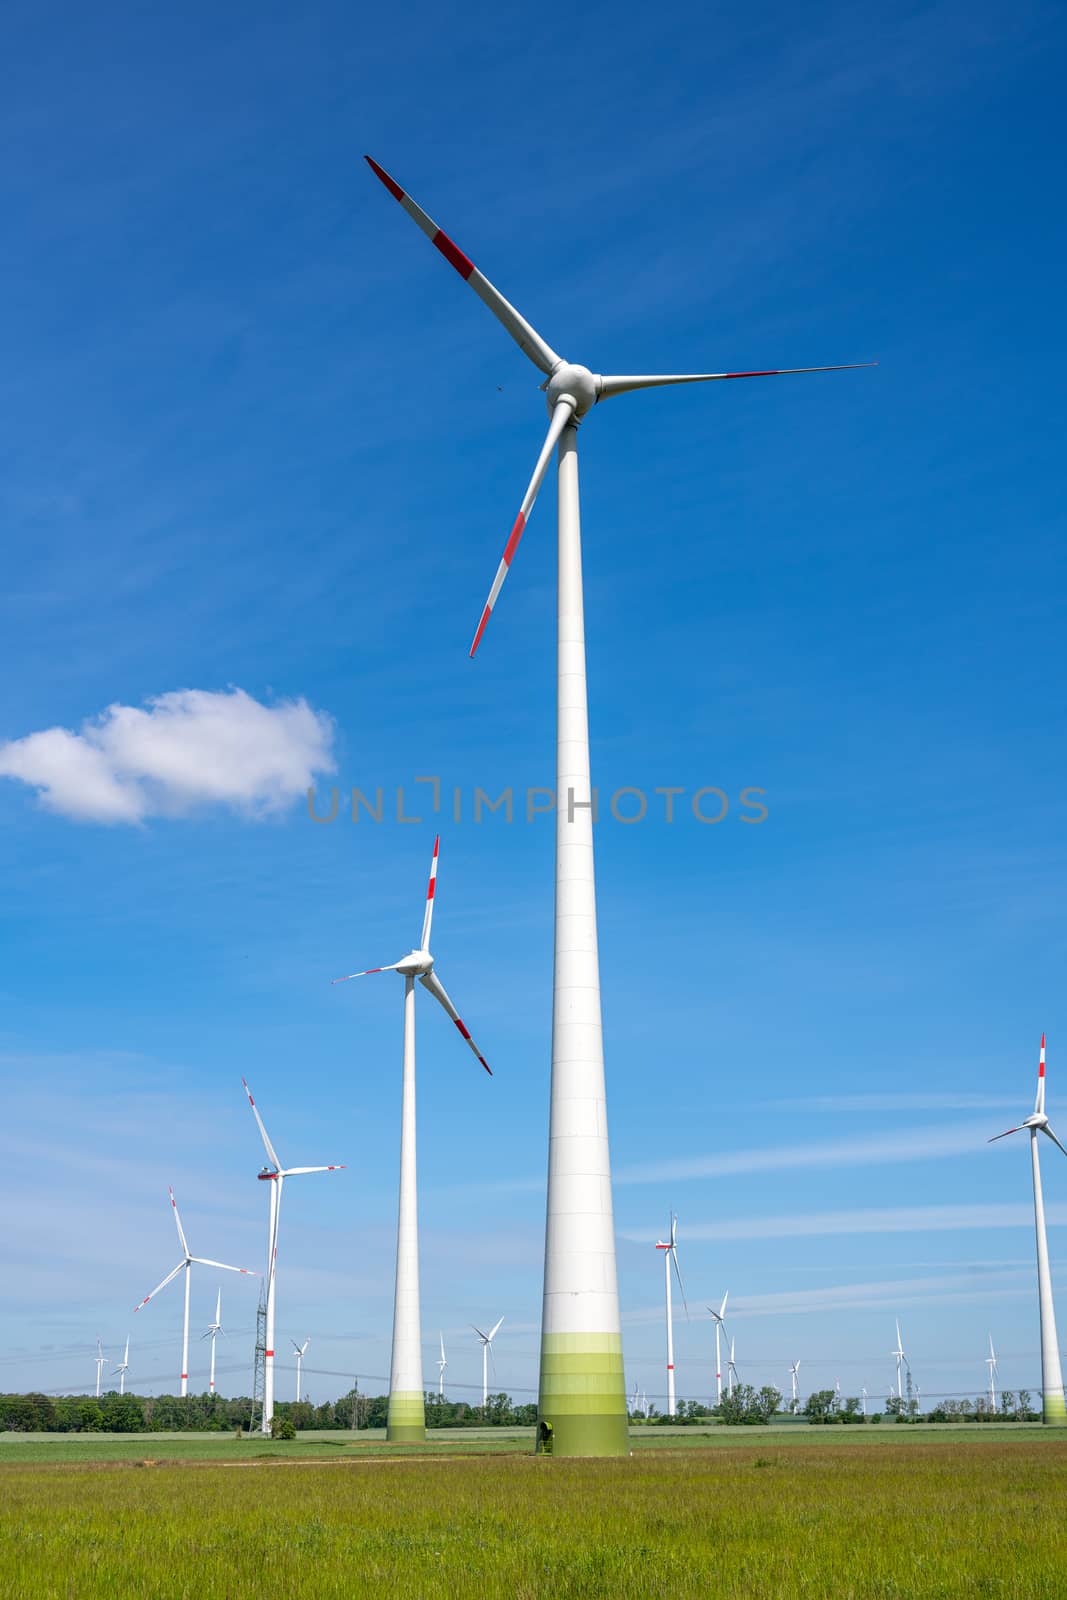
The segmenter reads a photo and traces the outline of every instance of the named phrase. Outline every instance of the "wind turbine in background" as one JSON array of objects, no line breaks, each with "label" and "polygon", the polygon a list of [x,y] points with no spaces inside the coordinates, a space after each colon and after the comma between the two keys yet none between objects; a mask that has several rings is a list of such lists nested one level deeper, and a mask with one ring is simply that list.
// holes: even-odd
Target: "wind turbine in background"
[{"label": "wind turbine in background", "polygon": [[248,1269],[236,1267],[206,1258],[193,1257],[190,1253],[176,1204],[173,1188],[169,1188],[170,1200],[184,1259],[134,1308],[135,1313],[139,1312],[147,1303],[181,1273],[185,1272],[183,1335],[180,1387],[180,1395],[186,1398],[188,1391],[188,1358],[191,1270],[193,1263],[250,1276],[259,1276]]},{"label": "wind turbine in background", "polygon": [[202,1335],[200,1339],[211,1338],[210,1358],[209,1393],[215,1394],[215,1372],[216,1338],[219,1333],[224,1333],[221,1322],[221,1286],[218,1291],[215,1318]]},{"label": "wind turbine in background", "polygon": [[673,1212],[670,1219],[669,1241],[658,1241],[655,1249],[664,1251],[667,1354],[667,1415],[673,1417],[676,1413],[671,1270],[672,1266],[678,1281],[679,1290],[685,1307],[685,1297],[677,1259],[676,1234],[677,1230],[677,1216]]},{"label": "wind turbine in background", "polygon": [[[492,1343],[504,1319],[503,1315],[487,1334],[472,1324],[473,1329],[478,1335],[482,1343],[483,1387],[483,1396],[482,1400],[483,1420],[487,1409],[488,1389],[488,1361],[492,1353]],[[495,1375],[495,1360],[494,1362],[494,1377]]]},{"label": "wind turbine in background", "polygon": [[891,1354],[895,1357],[897,1394],[898,1399],[903,1400],[903,1374],[906,1358],[903,1350],[899,1320],[895,1321],[897,1342],[895,1349]]},{"label": "wind turbine in background", "polygon": [[796,1414],[798,1403],[798,1379],[800,1362],[798,1360],[790,1365],[790,1371],[792,1391],[792,1413]]},{"label": "wind turbine in background", "polygon": [[261,1432],[269,1437],[274,1410],[274,1364],[275,1358],[274,1341],[276,1301],[277,1249],[283,1183],[287,1177],[346,1169],[344,1164],[282,1168],[246,1080],[241,1079],[268,1157],[268,1164],[257,1174],[258,1180],[270,1182],[264,1365],[264,1390]]},{"label": "wind turbine in background", "polygon": [[728,1363],[728,1396],[732,1398],[734,1391],[735,1382],[737,1381],[737,1370],[735,1360],[735,1339],[731,1336],[730,1343],[730,1351]]},{"label": "wind turbine in background", "polygon": [[989,1370],[989,1396],[991,1408],[995,1412],[997,1403],[996,1388],[996,1380],[998,1373],[997,1360],[995,1354],[991,1333],[989,1333],[989,1347],[990,1353],[985,1362]]},{"label": "wind turbine in background", "polygon": [[867,1407],[868,1391],[865,1385],[862,1389],[862,1414],[865,1418],[867,1415]]},{"label": "wind turbine in background", "polygon": [[120,1396],[124,1394],[125,1378],[129,1363],[128,1359],[129,1353],[129,1334],[126,1338],[124,1355],[122,1361],[116,1365],[114,1369],[119,1375],[120,1380],[119,1391]]},{"label": "wind turbine in background", "polygon": [[97,1338],[97,1354],[94,1359],[96,1367],[96,1398],[100,1399],[101,1391],[101,1376],[102,1370],[107,1363],[107,1359],[104,1353],[99,1335]]},{"label": "wind turbine in background", "polygon": [[310,1342],[309,1335],[301,1346],[295,1340],[291,1340],[296,1356],[296,1390],[295,1399],[298,1404],[301,1399],[302,1369],[303,1359]]},{"label": "wind turbine in background", "polygon": [[713,1320],[715,1332],[716,1370],[716,1404],[721,1403],[722,1389],[720,1335],[725,1335],[726,1331],[724,1318],[728,1295],[728,1290],[724,1295],[720,1306],[717,1312],[711,1305],[706,1307]]},{"label": "wind turbine in background", "polygon": [[425,1440],[425,1398],[423,1386],[419,1273],[416,1144],[415,1020],[415,977],[444,1009],[483,1068],[491,1075],[491,1071],[437,976],[429,947],[436,886],[440,839],[436,837],[434,846],[419,946],[396,963],[333,980],[334,984],[381,972],[397,971],[404,979],[403,1069],[399,1196],[393,1334],[387,1430],[388,1440]]},{"label": "wind turbine in background", "polygon": [[444,1374],[447,1367],[447,1362],[443,1337],[443,1332],[440,1332],[440,1356],[438,1361],[439,1373],[439,1398],[443,1399],[444,1389]]},{"label": "wind turbine in background", "polygon": [[475,655],[518,547],[554,449],[558,464],[557,742],[554,977],[548,1183],[539,1419],[553,1425],[555,1455],[625,1455],[629,1449],[619,1313],[603,1056],[594,872],[577,454],[577,426],[600,401],[635,390],[676,384],[776,375],[786,370],[605,377],[563,359],[533,328],[384,169],[368,156],[368,164],[389,192],[472,289],[542,375],[550,424],[474,634],[470,655]]},{"label": "wind turbine in background", "polygon": [[1067,1407],[1065,1403],[1061,1363],[1056,1331],[1037,1137],[1039,1132],[1046,1134],[1063,1153],[1067,1152],[1051,1129],[1045,1110],[1045,1035],[1042,1034],[1039,1058],[1038,1081],[1034,1112],[1019,1125],[988,1141],[993,1142],[1017,1131],[1027,1130],[1030,1134],[1039,1294],[1040,1329],[1042,1364],[1043,1421],[1051,1425],[1067,1425]]}]

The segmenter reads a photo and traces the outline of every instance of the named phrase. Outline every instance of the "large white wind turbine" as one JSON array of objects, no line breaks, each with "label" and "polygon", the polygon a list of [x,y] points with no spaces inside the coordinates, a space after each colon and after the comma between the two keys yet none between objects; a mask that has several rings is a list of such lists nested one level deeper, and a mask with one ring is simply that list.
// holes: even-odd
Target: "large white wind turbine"
[{"label": "large white wind turbine", "polygon": [[96,1367],[96,1398],[100,1399],[101,1391],[101,1377],[102,1371],[107,1363],[107,1359],[103,1351],[102,1343],[98,1335],[97,1340],[97,1354],[94,1359]]},{"label": "large white wind turbine", "polygon": [[440,1357],[438,1361],[439,1373],[439,1398],[443,1399],[444,1387],[444,1374],[448,1364],[445,1353],[445,1349],[442,1330],[440,1333]]},{"label": "large white wind turbine", "polygon": [[672,1266],[678,1281],[679,1289],[685,1306],[685,1297],[677,1259],[677,1216],[672,1212],[670,1220],[669,1241],[657,1241],[656,1248],[664,1252],[667,1356],[667,1414],[672,1418],[676,1413],[671,1270]]},{"label": "large white wind turbine", "polygon": [[989,1333],[989,1347],[990,1353],[985,1362],[989,1370],[989,1397],[991,1408],[995,1412],[997,1403],[996,1381],[998,1373],[998,1368],[991,1333]]},{"label": "large white wind turbine", "polygon": [[136,1314],[180,1273],[185,1272],[183,1335],[180,1387],[181,1397],[188,1396],[188,1358],[191,1268],[193,1263],[250,1276],[259,1276],[247,1269],[232,1266],[206,1258],[193,1257],[190,1253],[176,1204],[173,1188],[169,1188],[170,1200],[180,1243],[183,1251],[183,1259],[134,1309]]},{"label": "large white wind turbine", "polygon": [[629,1448],[618,1300],[603,1055],[594,874],[577,454],[577,426],[599,402],[632,390],[685,383],[778,375],[784,370],[644,376],[605,376],[563,360],[386,171],[368,156],[369,165],[395,199],[472,289],[541,373],[551,421],[470,646],[475,654],[512,562],[554,449],[558,460],[558,532],[557,741],[554,976],[548,1185],[539,1403],[539,1420],[552,1425],[555,1455],[624,1455]]},{"label": "large white wind turbine", "polygon": [[715,1332],[716,1370],[716,1404],[721,1403],[722,1389],[720,1336],[725,1334],[726,1330],[724,1318],[728,1295],[728,1290],[724,1295],[718,1311],[709,1305],[707,1308],[713,1320]]},{"label": "large white wind turbine", "polygon": [[209,1394],[215,1394],[215,1375],[216,1341],[217,1335],[224,1332],[221,1322],[221,1286],[218,1291],[215,1318],[202,1335],[201,1339],[210,1338],[210,1361]]},{"label": "large white wind turbine", "polygon": [[485,1333],[474,1325],[472,1326],[482,1343],[483,1387],[482,1409],[484,1418],[487,1407],[488,1393],[488,1361],[492,1351],[492,1343],[504,1319],[503,1315],[489,1332]]},{"label": "large white wind turbine", "polygon": [[321,1166],[303,1166],[286,1169],[282,1167],[267,1133],[262,1119],[246,1080],[242,1077],[242,1083],[260,1133],[269,1162],[257,1174],[258,1179],[269,1183],[269,1210],[264,1367],[264,1393],[261,1432],[270,1435],[274,1408],[274,1369],[275,1355],[274,1346],[277,1264],[277,1247],[283,1184],[286,1178],[297,1175],[344,1170],[345,1164],[332,1164]]},{"label": "large white wind turbine", "polygon": [[291,1340],[296,1356],[296,1387],[295,1398],[298,1403],[301,1399],[302,1371],[303,1360],[310,1342],[310,1337],[306,1337],[303,1345],[299,1345],[295,1340]]},{"label": "large white wind turbine", "polygon": [[906,1360],[902,1345],[900,1325],[897,1319],[895,1323],[897,1341],[895,1349],[891,1354],[895,1357],[896,1371],[897,1398],[903,1400],[903,1372]]},{"label": "large white wind turbine", "polygon": [[792,1391],[792,1412],[795,1414],[798,1408],[798,1380],[800,1361],[798,1360],[790,1365],[790,1371]]},{"label": "large white wind turbine", "polygon": [[120,1381],[119,1392],[120,1396],[124,1394],[125,1379],[129,1364],[128,1358],[129,1354],[129,1334],[126,1338],[124,1354],[122,1361],[116,1365],[114,1369],[119,1375]]},{"label": "large white wind turbine", "polygon": [[492,1073],[440,981],[429,948],[436,887],[440,837],[434,843],[420,944],[396,963],[332,980],[335,984],[374,973],[396,971],[404,977],[404,1017],[400,1177],[393,1335],[387,1429],[388,1440],[423,1440],[425,1436],[425,1396],[423,1386],[419,1273],[416,1141],[415,1020],[415,977],[444,1009],[486,1072]]},{"label": "large white wind turbine", "polygon": [[989,1143],[1018,1131],[1028,1130],[1030,1135],[1039,1295],[1043,1406],[1043,1421],[1048,1424],[1062,1425],[1067,1423],[1061,1363],[1056,1331],[1037,1137],[1039,1132],[1046,1134],[1063,1153],[1067,1152],[1051,1129],[1045,1110],[1045,1035],[1042,1034],[1039,1059],[1038,1081],[1034,1112],[1021,1124],[994,1137]]}]

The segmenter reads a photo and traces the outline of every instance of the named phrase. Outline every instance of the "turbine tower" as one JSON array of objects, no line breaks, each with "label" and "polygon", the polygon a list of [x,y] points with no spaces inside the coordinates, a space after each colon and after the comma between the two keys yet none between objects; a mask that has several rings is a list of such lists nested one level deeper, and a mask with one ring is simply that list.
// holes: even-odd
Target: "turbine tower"
[{"label": "turbine tower", "polygon": [[798,1406],[798,1380],[800,1361],[798,1360],[790,1365],[790,1371],[792,1391],[792,1411],[795,1416]]},{"label": "turbine tower", "polygon": [[475,654],[514,557],[554,450],[558,466],[557,772],[556,789],[555,930],[549,1153],[539,1407],[539,1421],[552,1424],[554,1455],[624,1455],[629,1451],[618,1298],[604,1072],[595,898],[577,453],[577,427],[599,401],[642,388],[840,368],[807,368],[653,376],[602,376],[559,356],[392,177],[368,156],[368,164],[389,192],[471,288],[542,375],[550,424],[475,632],[470,654]]},{"label": "turbine tower", "polygon": [[676,1415],[674,1355],[671,1269],[672,1265],[678,1280],[679,1289],[685,1306],[685,1296],[677,1260],[677,1247],[676,1243],[677,1217],[672,1213],[670,1218],[669,1241],[658,1241],[655,1249],[664,1251],[667,1355],[667,1414],[671,1417]]},{"label": "turbine tower", "polygon": [[387,1435],[389,1441],[425,1440],[425,1396],[423,1386],[419,1273],[416,1150],[415,1010],[415,977],[440,1004],[487,1073],[492,1074],[434,970],[434,959],[429,950],[440,842],[437,836],[434,844],[420,944],[395,964],[333,979],[334,984],[385,971],[398,971],[404,979],[403,1068],[399,1198],[393,1332]]},{"label": "turbine tower", "polygon": [[443,1337],[443,1332],[440,1332],[440,1357],[438,1361],[439,1373],[439,1398],[443,1399],[444,1389],[444,1374],[447,1367],[447,1362]]},{"label": "turbine tower", "polygon": [[190,1253],[176,1204],[173,1188],[169,1188],[170,1200],[180,1243],[184,1254],[182,1260],[133,1310],[138,1313],[147,1303],[181,1273],[185,1272],[183,1335],[180,1383],[180,1395],[185,1398],[188,1393],[188,1358],[191,1270],[193,1263],[250,1276],[259,1276],[248,1269],[235,1267],[206,1258],[193,1257]]},{"label": "turbine tower", "polygon": [[1067,1424],[1061,1363],[1056,1331],[1037,1137],[1039,1132],[1046,1134],[1063,1153],[1067,1152],[1051,1129],[1045,1110],[1045,1035],[1042,1034],[1039,1059],[1037,1091],[1034,1112],[1019,1125],[993,1137],[989,1143],[1018,1131],[1028,1130],[1030,1134],[1038,1277],[1042,1370],[1043,1422],[1052,1425]]},{"label": "turbine tower", "polygon": [[989,1397],[991,1409],[995,1412],[997,1403],[996,1380],[998,1373],[997,1361],[993,1344],[991,1333],[989,1333],[989,1347],[990,1353],[985,1362],[989,1370]]},{"label": "turbine tower", "polygon": [[283,1184],[287,1177],[346,1169],[344,1164],[332,1164],[324,1166],[305,1166],[286,1169],[282,1168],[246,1080],[242,1077],[242,1083],[258,1127],[269,1162],[257,1174],[259,1180],[269,1182],[269,1214],[263,1378],[263,1404],[261,1430],[264,1435],[270,1436],[274,1407],[274,1334],[275,1328],[277,1247]]},{"label": "turbine tower", "polygon": [[97,1355],[94,1359],[96,1367],[96,1398],[99,1399],[101,1394],[101,1376],[102,1370],[107,1363],[107,1359],[104,1353],[99,1335],[97,1338]]},{"label": "turbine tower", "polygon": [[504,1319],[503,1315],[489,1332],[485,1333],[472,1324],[473,1329],[478,1335],[482,1343],[483,1389],[482,1405],[484,1418],[487,1407],[488,1391],[488,1360],[492,1352],[492,1343]]},{"label": "turbine tower", "polygon": [[129,1335],[127,1335],[123,1360],[115,1366],[114,1370],[119,1374],[120,1380],[119,1392],[120,1396],[124,1394],[125,1382],[125,1377],[128,1370],[129,1363],[128,1359],[129,1351]]},{"label": "turbine tower", "polygon": [[903,1372],[906,1359],[903,1351],[899,1319],[895,1322],[897,1342],[895,1349],[891,1354],[895,1357],[897,1394],[898,1399],[903,1400]]},{"label": "turbine tower", "polygon": [[220,1332],[224,1333],[221,1322],[221,1286],[218,1291],[215,1318],[200,1338],[211,1338],[210,1353],[209,1393],[213,1395],[215,1391],[215,1373],[216,1337]]},{"label": "turbine tower", "polygon": [[728,1290],[724,1295],[718,1311],[710,1306],[706,1307],[713,1319],[715,1332],[716,1368],[716,1404],[721,1403],[722,1393],[722,1385],[720,1335],[725,1335],[726,1331],[724,1318],[728,1295]]},{"label": "turbine tower", "polygon": [[298,1404],[301,1398],[302,1370],[303,1359],[310,1342],[309,1335],[301,1346],[295,1340],[291,1340],[296,1356],[296,1388],[295,1399]]}]

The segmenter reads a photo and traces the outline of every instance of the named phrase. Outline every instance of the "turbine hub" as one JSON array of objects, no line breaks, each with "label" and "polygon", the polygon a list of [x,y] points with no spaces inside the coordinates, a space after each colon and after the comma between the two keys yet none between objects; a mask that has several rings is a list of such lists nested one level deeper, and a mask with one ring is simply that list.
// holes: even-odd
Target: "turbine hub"
[{"label": "turbine hub", "polygon": [[581,419],[599,399],[600,379],[584,366],[564,362],[555,368],[545,386],[546,397],[549,413],[553,411],[559,400],[568,397],[573,400],[575,407],[575,416]]},{"label": "turbine hub", "polygon": [[1040,1128],[1046,1126],[1049,1120],[1046,1114],[1042,1113],[1034,1113],[1025,1119],[1023,1126],[1030,1128]]},{"label": "turbine hub", "polygon": [[428,974],[433,969],[433,958],[428,951],[420,950],[413,950],[397,964],[396,970],[405,976],[420,976]]}]

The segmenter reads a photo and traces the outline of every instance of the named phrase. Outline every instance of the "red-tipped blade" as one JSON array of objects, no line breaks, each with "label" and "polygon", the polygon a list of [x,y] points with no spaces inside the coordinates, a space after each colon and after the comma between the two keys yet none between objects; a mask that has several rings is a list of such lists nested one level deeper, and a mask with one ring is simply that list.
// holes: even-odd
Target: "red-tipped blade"
[{"label": "red-tipped blade", "polygon": [[561,359],[533,328],[484,276],[458,247],[379,164],[368,155],[364,157],[374,173],[444,257],[470,286],[536,366],[548,376]]},{"label": "red-tipped blade", "polygon": [[438,834],[435,839],[428,885],[420,949],[428,951],[434,904],[440,841]]},{"label": "red-tipped blade", "polygon": [[877,361],[788,369],[773,369],[677,375],[646,375],[604,376],[599,381],[598,400],[640,389],[691,383],[850,370],[878,366]]}]

